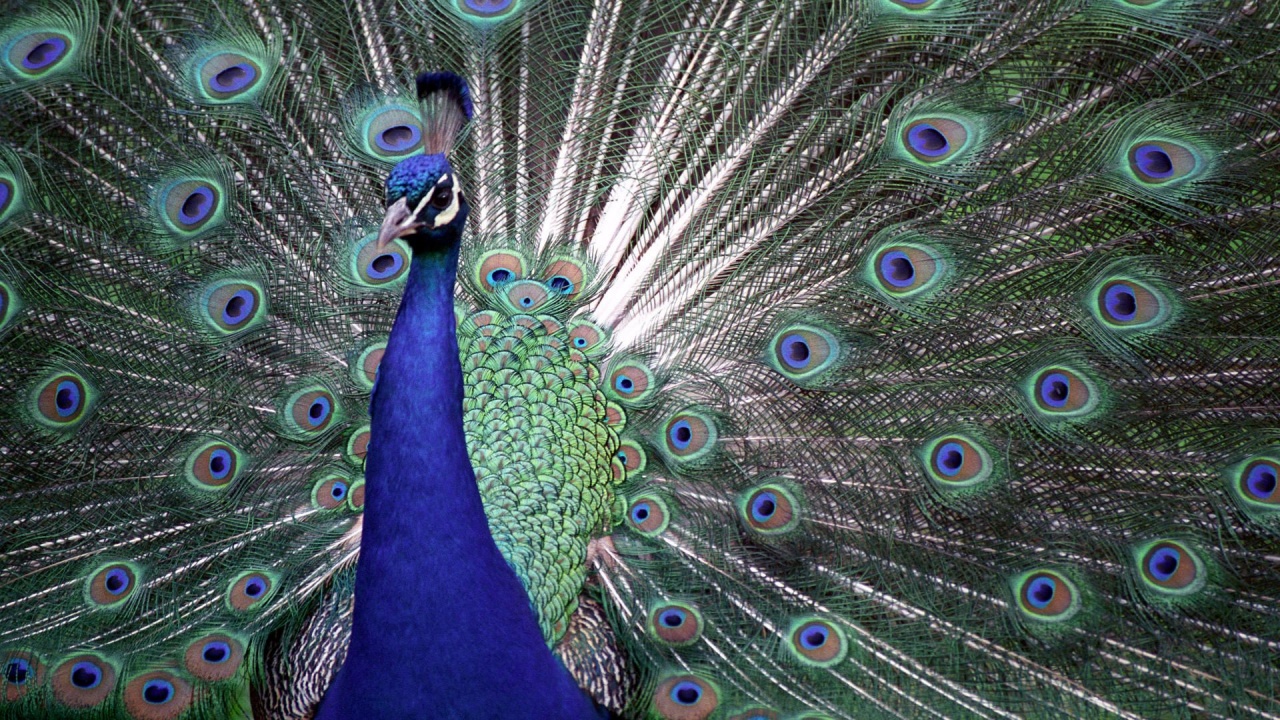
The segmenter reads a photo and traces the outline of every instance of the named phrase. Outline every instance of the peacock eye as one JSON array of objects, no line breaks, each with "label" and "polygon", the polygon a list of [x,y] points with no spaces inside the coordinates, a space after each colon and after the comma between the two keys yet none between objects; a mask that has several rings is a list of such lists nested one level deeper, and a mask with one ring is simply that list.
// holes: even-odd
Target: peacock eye
[{"label": "peacock eye", "polygon": [[452,188],[440,188],[435,191],[430,201],[431,206],[438,210],[442,210],[446,208],[452,203],[453,197],[453,192]]}]

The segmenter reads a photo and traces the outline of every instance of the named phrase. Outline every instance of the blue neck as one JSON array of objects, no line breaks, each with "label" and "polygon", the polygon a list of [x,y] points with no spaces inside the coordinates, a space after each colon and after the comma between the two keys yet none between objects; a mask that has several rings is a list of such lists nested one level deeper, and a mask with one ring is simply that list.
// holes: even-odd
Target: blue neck
[{"label": "blue neck", "polygon": [[352,636],[344,667],[326,696],[318,718],[573,718],[600,716],[545,644],[526,591],[493,542],[467,451],[463,427],[463,385],[452,305],[459,246],[454,242],[445,248],[415,253],[406,289],[380,368],[372,412],[372,440],[366,462],[366,496]]}]

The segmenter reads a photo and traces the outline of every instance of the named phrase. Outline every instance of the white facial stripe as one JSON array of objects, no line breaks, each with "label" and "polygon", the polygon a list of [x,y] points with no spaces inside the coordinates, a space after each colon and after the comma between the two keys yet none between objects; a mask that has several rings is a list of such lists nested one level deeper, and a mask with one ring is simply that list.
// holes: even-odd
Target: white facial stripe
[{"label": "white facial stripe", "polygon": [[[437,214],[432,228],[437,228],[452,221],[456,215],[459,207],[459,200],[461,196],[461,192],[460,185],[455,181],[453,188],[452,200],[449,206]],[[442,176],[441,180],[448,178],[447,174]]]}]

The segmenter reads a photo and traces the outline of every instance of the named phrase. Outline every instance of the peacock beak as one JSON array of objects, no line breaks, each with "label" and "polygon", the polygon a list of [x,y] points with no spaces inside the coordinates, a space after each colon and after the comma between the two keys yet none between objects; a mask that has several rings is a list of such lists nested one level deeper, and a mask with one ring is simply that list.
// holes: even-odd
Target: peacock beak
[{"label": "peacock beak", "polygon": [[401,237],[412,234],[426,224],[417,219],[417,215],[426,204],[429,195],[424,197],[416,209],[410,210],[407,203],[407,199],[402,197],[392,204],[387,210],[377,238],[377,247],[381,250],[394,240]]}]

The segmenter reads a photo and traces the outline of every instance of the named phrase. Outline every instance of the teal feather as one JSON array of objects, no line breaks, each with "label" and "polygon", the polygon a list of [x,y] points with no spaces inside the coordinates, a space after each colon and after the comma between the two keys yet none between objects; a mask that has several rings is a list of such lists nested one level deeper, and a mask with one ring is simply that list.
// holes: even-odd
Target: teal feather
[{"label": "teal feather", "polygon": [[[0,32],[0,717],[309,717],[342,663],[351,629],[371,422],[367,410],[412,255],[405,242],[377,246],[385,177],[396,161],[441,144],[471,209],[455,297],[469,452],[494,538],[528,591],[540,631],[582,688],[619,718],[1280,717],[1280,360],[1275,296],[1280,268],[1280,135],[1274,5],[1250,0],[957,0],[593,2],[589,0],[48,1],[8,4]],[[475,113],[466,128],[415,100],[414,74],[437,68],[466,76]]]}]

